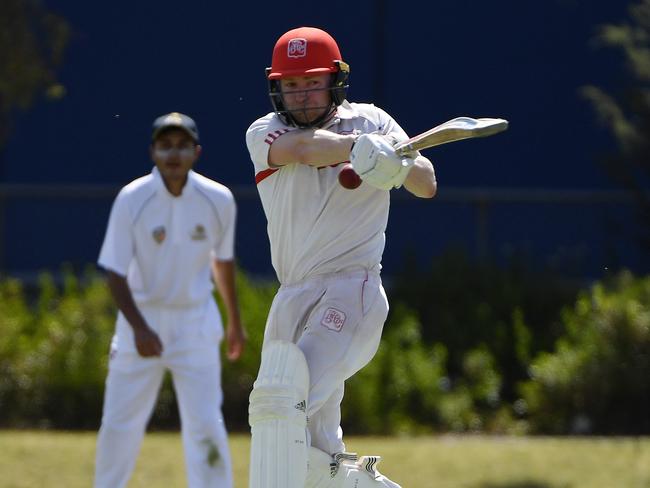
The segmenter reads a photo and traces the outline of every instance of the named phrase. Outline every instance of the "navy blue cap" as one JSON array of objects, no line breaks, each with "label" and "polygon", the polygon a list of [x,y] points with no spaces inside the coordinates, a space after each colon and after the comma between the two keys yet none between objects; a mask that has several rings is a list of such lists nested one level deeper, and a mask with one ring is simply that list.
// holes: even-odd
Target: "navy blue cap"
[{"label": "navy blue cap", "polygon": [[199,136],[197,127],[195,121],[187,115],[176,112],[172,112],[170,113],[159,117],[153,122],[152,140],[155,140],[160,133],[162,131],[169,128],[177,128],[185,131],[197,144],[199,141]]}]

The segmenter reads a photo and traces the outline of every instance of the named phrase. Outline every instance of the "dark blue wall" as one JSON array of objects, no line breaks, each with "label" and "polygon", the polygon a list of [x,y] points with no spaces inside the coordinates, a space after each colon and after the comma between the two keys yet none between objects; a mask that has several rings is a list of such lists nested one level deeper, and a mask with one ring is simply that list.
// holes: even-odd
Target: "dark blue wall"
[{"label": "dark blue wall", "polygon": [[[275,40],[288,29],[306,24],[326,29],[338,40],[344,59],[352,66],[350,100],[376,103],[392,114],[411,135],[458,115],[505,117],[512,123],[509,132],[494,138],[445,146],[427,153],[435,164],[442,192],[449,187],[549,188],[554,189],[614,188],[596,162],[596,156],[615,147],[607,133],[596,125],[590,105],[578,96],[579,86],[592,83],[609,88],[617,86],[624,72],[615,54],[589,46],[597,25],[623,20],[625,2],[561,0],[538,2],[512,0],[433,2],[364,0],[290,3],[231,2],[227,10],[214,1],[124,1],[104,2],[49,0],[44,5],[68,19],[73,33],[60,76],[68,95],[59,102],[42,102],[20,118],[2,158],[1,181],[12,183],[110,183],[118,187],[151,169],[147,153],[151,121],[159,114],[175,110],[191,114],[199,124],[205,153],[196,170],[233,187],[252,190],[253,173],[244,142],[245,130],[254,119],[270,110],[264,76]],[[614,252],[621,239],[607,229],[616,214],[628,219],[628,211],[580,205],[573,208],[507,205],[490,210],[489,252],[496,256],[521,246],[541,264],[564,259],[578,263],[579,273],[594,274],[617,263],[640,267],[648,265],[629,248]],[[3,267],[13,271],[57,267],[63,260],[77,264],[95,260],[101,243],[111,198],[75,201],[11,201],[5,211]],[[404,198],[393,203],[385,264],[389,271],[398,267],[406,249],[412,249],[425,259],[456,242],[475,249],[476,209],[468,205]],[[241,198],[238,251],[242,265],[253,273],[270,274],[264,219],[258,200]]]}]

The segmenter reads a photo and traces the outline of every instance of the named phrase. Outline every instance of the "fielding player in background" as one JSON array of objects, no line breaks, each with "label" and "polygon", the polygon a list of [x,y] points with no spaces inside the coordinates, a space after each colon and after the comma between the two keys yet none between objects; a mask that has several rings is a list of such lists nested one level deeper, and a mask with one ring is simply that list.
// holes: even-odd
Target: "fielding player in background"
[{"label": "fielding player in background", "polygon": [[212,277],[223,300],[227,315],[226,339],[229,360],[240,357],[245,341],[245,334],[240,322],[235,286],[234,243],[237,204],[228,188],[191,170],[201,152],[196,124],[187,115],[172,113],[157,118],[154,123],[150,153],[155,165],[152,173],[135,180],[122,189],[114,202],[98,264],[108,272],[108,284],[119,310],[111,351],[102,418],[97,447],[95,488],[122,488],[126,485],[134,467],[146,426],[152,412],[165,370],[171,370],[180,412],[189,488],[229,488],[233,486],[227,435],[221,412],[222,399],[219,345],[224,333],[220,314],[214,299]]},{"label": "fielding player in background", "polygon": [[[251,488],[299,488],[308,487],[375,488],[399,486],[376,471],[376,456],[359,459],[345,451],[340,424],[340,406],[344,391],[344,382],[369,362],[377,350],[389,306],[379,276],[389,209],[390,189],[402,186],[417,197],[432,198],[437,190],[432,162],[417,153],[403,159],[395,155],[392,143],[407,139],[407,135],[387,113],[374,105],[349,103],[345,99],[349,67],[343,62],[336,42],[328,33],[316,28],[301,27],[283,34],[276,43],[267,74],[274,111],[252,123],[247,132],[247,145],[255,168],[257,185],[267,220],[273,266],[281,285],[273,303],[266,325],[260,370],[250,398],[249,417],[252,433],[250,484]],[[342,162],[350,160],[364,181],[356,190],[344,189],[337,181]]]}]

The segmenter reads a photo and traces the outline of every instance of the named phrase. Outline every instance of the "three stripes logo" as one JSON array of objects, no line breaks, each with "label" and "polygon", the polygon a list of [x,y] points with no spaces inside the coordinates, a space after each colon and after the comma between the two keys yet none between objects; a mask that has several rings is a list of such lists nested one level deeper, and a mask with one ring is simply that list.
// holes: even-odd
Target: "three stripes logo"
[{"label": "three stripes logo", "polygon": [[374,479],[379,478],[380,474],[377,469],[378,462],[381,460],[381,456],[364,456],[361,461],[363,467],[370,475]]},{"label": "three stripes logo", "polygon": [[356,453],[341,452],[334,455],[333,460],[330,464],[330,474],[331,478],[335,478],[340,468],[340,464],[354,464],[357,468],[362,470],[374,480],[380,479],[381,475],[377,468],[378,464],[381,460],[381,456],[363,456],[359,459]]},{"label": "three stripes logo", "polygon": [[304,413],[306,412],[306,402],[307,401],[303,400],[302,401],[298,403],[293,407],[296,409]]},{"label": "three stripes logo", "polygon": [[340,468],[340,464],[346,461],[353,463],[357,463],[358,457],[356,453],[341,452],[334,455],[334,460],[330,464],[330,475],[333,479],[337,474]]}]

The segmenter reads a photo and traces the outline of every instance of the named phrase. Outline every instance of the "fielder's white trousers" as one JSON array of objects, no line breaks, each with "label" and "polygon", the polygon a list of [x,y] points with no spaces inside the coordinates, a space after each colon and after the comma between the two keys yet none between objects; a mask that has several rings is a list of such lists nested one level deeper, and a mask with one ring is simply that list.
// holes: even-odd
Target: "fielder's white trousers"
[{"label": "fielder's white trousers", "polygon": [[125,488],[132,473],[148,422],[153,410],[165,371],[171,372],[179,408],[188,484],[190,488],[232,488],[232,468],[226,430],[221,411],[222,399],[219,345],[223,332],[217,307],[213,302],[200,309],[160,309],[140,307],[150,326],[156,330],[163,342],[164,352],[160,358],[141,358],[135,349],[130,328],[120,313],[112,346],[105,392],[102,421],[97,443],[95,474],[95,488]]},{"label": "fielder's white trousers", "polygon": [[273,302],[266,324],[264,342],[276,339],[294,342],[306,356],[310,377],[310,387],[307,408],[310,445],[330,454],[345,451],[340,424],[341,416],[340,407],[344,392],[344,382],[368,363],[376,353],[388,311],[388,303],[378,272],[356,271],[316,276],[294,284],[281,286]]}]

